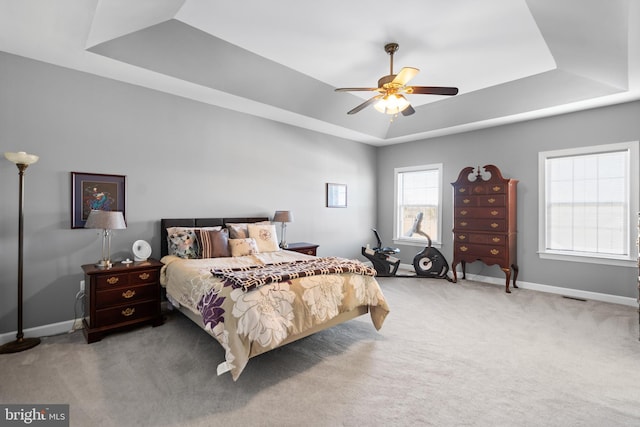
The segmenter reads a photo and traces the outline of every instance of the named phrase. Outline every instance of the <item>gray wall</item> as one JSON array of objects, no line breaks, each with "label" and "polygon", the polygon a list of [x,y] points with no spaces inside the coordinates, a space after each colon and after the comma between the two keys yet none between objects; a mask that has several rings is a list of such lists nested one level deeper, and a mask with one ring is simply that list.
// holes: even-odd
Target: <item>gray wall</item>
[{"label": "gray wall", "polygon": [[[393,226],[393,170],[397,167],[436,163],[444,163],[443,230],[443,246],[441,250],[450,263],[452,259],[452,192],[449,184],[455,181],[461,169],[467,166],[493,164],[500,168],[504,177],[518,179],[518,261],[520,269],[519,280],[528,282],[635,298],[637,294],[637,270],[632,268],[540,259],[537,254],[538,234],[538,152],[550,150],[639,140],[640,135],[640,101],[515,124],[381,148],[378,152],[378,227],[384,242],[391,243]],[[488,267],[481,263],[467,264],[467,273],[504,278],[503,274],[497,266]],[[410,263],[418,248],[400,245],[402,261]]]},{"label": "gray wall", "polygon": [[[25,210],[24,327],[29,328],[74,319],[74,299],[82,276],[81,265],[97,261],[101,253],[101,239],[94,230],[70,229],[70,171],[127,175],[127,230],[115,231],[112,240],[112,258],[131,256],[130,249],[134,240],[150,240],[155,258],[159,256],[159,219],[163,217],[272,215],[276,209],[292,209],[296,220],[287,228],[287,240],[315,242],[320,245],[319,254],[358,257],[361,244],[369,240],[376,213],[376,148],[324,135],[189,100],[0,52],[0,151],[26,151],[40,156],[40,160],[27,169],[25,179]],[[16,310],[18,218],[18,170],[10,161],[0,161],[0,333],[16,331]],[[327,181],[348,184],[348,209],[325,208],[325,185]]]}]

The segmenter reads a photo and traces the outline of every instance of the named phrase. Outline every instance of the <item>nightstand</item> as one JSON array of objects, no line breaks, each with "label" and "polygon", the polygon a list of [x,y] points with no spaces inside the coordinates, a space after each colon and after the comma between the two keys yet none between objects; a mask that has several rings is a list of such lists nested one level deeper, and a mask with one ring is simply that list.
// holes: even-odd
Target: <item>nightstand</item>
[{"label": "nightstand", "polygon": [[310,255],[316,256],[316,252],[319,245],[305,242],[298,242],[294,243],[289,243],[287,248],[284,249],[288,250],[293,251],[305,254]]},{"label": "nightstand", "polygon": [[108,269],[101,269],[92,264],[82,265],[85,276],[85,316],[83,320],[84,334],[88,343],[101,340],[105,333],[141,324],[149,323],[156,327],[163,323],[161,312],[160,285],[159,280],[162,263],[154,259],[126,264],[118,263]]}]

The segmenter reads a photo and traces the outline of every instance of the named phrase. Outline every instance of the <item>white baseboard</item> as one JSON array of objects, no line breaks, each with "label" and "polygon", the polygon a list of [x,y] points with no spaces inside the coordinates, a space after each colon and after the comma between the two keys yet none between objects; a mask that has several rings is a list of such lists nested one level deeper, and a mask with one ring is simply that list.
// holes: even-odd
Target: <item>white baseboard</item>
[{"label": "white baseboard", "polygon": [[[528,282],[516,281],[519,288],[561,295],[571,297],[604,302],[637,307],[639,302],[636,298],[626,297],[581,290],[553,286]],[[466,274],[467,279],[479,282],[503,286],[505,285],[505,279],[487,276],[472,274]],[[409,264],[401,264],[399,269],[405,269],[413,272],[413,266]],[[458,281],[463,274],[458,270]]]},{"label": "white baseboard", "polygon": [[[74,331],[73,328],[75,320],[66,321],[40,326],[23,330],[25,338],[34,337],[40,337],[56,335],[64,333],[70,333]],[[16,339],[17,330],[13,332],[0,334],[0,345],[13,341]]]},{"label": "white baseboard", "polygon": [[[528,282],[517,281],[519,288],[543,292],[584,299],[637,307],[639,302],[634,298],[618,296],[594,292],[552,286]],[[63,333],[69,333],[74,331],[73,327],[76,320],[65,321],[23,330],[25,337],[39,337],[57,335]],[[500,286],[505,286],[505,280],[501,278],[471,274],[466,274],[466,279]],[[16,332],[5,333],[0,335],[0,345],[15,340]],[[413,271],[413,266],[408,264],[401,264],[399,268],[407,270]],[[461,272],[459,272],[459,279],[460,281]]]}]

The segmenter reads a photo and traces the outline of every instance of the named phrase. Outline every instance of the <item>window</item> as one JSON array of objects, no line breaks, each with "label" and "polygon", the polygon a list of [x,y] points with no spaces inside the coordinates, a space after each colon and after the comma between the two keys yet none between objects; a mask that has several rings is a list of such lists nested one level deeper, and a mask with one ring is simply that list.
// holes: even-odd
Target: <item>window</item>
[{"label": "window", "polygon": [[635,266],[635,241],[637,234],[635,223],[638,206],[638,142],[633,142],[545,152],[539,153],[539,252],[541,257],[545,258]]},{"label": "window", "polygon": [[398,168],[394,170],[395,182],[394,242],[424,246],[428,239],[422,234],[416,232],[421,231],[429,236],[434,244],[441,244],[442,190],[442,164],[432,164],[419,166]]}]

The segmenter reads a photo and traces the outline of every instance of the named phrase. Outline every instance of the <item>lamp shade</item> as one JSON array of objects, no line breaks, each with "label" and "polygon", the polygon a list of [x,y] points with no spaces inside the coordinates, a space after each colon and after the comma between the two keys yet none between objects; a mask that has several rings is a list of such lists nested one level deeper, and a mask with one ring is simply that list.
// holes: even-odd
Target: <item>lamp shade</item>
[{"label": "lamp shade", "polygon": [[29,165],[34,163],[38,161],[39,157],[37,155],[29,154],[23,151],[15,153],[11,152],[5,152],[4,154],[6,159],[16,164],[22,164]]},{"label": "lamp shade", "polygon": [[293,214],[289,211],[276,211],[273,218],[273,222],[281,222],[286,223],[293,222]]},{"label": "lamp shade", "polygon": [[110,230],[117,229],[126,229],[126,224],[122,212],[116,211],[92,210],[89,215],[85,224],[85,228]]}]

